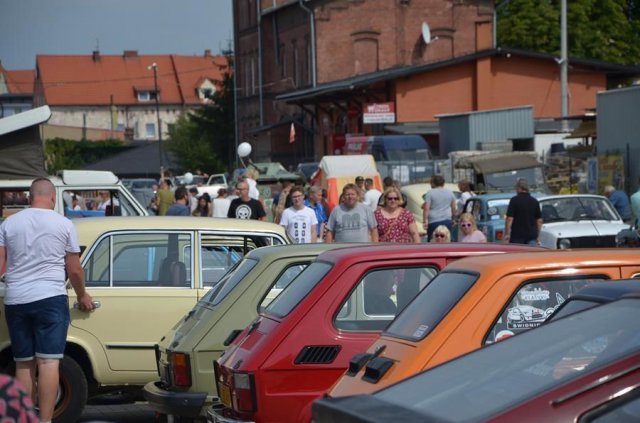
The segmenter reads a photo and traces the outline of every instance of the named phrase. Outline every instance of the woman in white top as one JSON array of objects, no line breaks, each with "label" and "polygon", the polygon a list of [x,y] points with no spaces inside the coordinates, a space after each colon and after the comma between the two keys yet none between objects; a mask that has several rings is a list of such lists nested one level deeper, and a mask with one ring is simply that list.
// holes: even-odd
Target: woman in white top
[{"label": "woman in white top", "polygon": [[212,216],[219,218],[227,218],[228,211],[231,203],[231,201],[227,196],[227,190],[223,188],[218,190],[218,196],[212,200]]}]

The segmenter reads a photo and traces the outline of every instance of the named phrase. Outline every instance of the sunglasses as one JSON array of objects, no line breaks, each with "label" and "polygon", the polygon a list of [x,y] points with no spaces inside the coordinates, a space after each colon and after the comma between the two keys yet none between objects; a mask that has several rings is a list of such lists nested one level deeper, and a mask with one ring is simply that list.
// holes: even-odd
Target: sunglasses
[{"label": "sunglasses", "polygon": [[443,234],[434,234],[434,237],[439,238],[444,238],[447,237]]},{"label": "sunglasses", "polygon": [[387,197],[387,200],[396,201],[400,199],[397,197]]},{"label": "sunglasses", "polygon": [[465,227],[468,228],[472,226],[472,224],[470,223],[461,223],[460,225],[461,227]]}]

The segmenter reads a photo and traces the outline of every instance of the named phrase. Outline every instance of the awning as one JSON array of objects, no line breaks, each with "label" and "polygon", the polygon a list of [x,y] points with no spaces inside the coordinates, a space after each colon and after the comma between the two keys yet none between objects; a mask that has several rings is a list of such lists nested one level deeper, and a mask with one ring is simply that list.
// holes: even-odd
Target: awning
[{"label": "awning", "polygon": [[384,127],[385,131],[386,131],[398,134],[440,134],[439,123],[437,122],[412,122],[410,123],[400,123],[392,125],[387,125]]},{"label": "awning", "polygon": [[534,152],[511,152],[513,153],[487,154],[460,158],[455,167],[462,168],[472,167],[476,172],[483,173],[493,173],[542,166],[542,165],[536,157]]},{"label": "awning", "polygon": [[578,127],[572,131],[570,135],[564,138],[592,138],[597,137],[597,129],[595,120],[590,120],[586,121],[582,121]]}]

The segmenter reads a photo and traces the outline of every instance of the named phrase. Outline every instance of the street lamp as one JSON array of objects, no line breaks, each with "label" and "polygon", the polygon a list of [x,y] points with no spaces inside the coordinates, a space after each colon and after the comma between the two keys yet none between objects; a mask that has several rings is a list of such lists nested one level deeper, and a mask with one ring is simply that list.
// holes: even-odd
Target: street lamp
[{"label": "street lamp", "polygon": [[163,161],[162,146],[162,132],[160,116],[159,105],[159,95],[157,79],[157,65],[154,61],[148,68],[149,70],[153,70],[154,80],[155,102],[158,132],[159,164],[160,162],[160,178],[163,179],[164,177]]}]

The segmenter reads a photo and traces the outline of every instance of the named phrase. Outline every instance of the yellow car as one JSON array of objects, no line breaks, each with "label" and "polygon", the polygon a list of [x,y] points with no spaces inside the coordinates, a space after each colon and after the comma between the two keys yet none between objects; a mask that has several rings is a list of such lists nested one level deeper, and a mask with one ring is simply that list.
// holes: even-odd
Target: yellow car
[{"label": "yellow car", "polygon": [[[96,310],[89,315],[74,308],[75,295],[69,285],[71,320],[64,359],[61,362],[59,397],[54,414],[56,421],[77,421],[88,398],[105,391],[127,387],[138,388],[158,378],[154,345],[210,288],[216,284],[231,266],[251,250],[259,247],[291,243],[282,226],[251,220],[187,217],[109,217],[101,219],[74,219],[82,252],[81,261],[84,269],[87,288],[96,305]],[[11,347],[5,321],[0,319],[0,367],[9,371],[13,365]],[[3,310],[4,287],[0,291],[0,312]]]},{"label": "yellow car", "polygon": [[[403,206],[412,213],[416,222],[420,236],[425,236],[426,234],[423,223],[423,212],[422,208],[424,201],[424,195],[431,189],[431,185],[428,183],[420,183],[418,184],[414,184],[406,185],[401,187],[401,192],[407,199],[407,203]],[[453,192],[457,199],[460,197],[460,192],[457,184],[451,183],[445,183],[444,188],[448,189]]]}]

